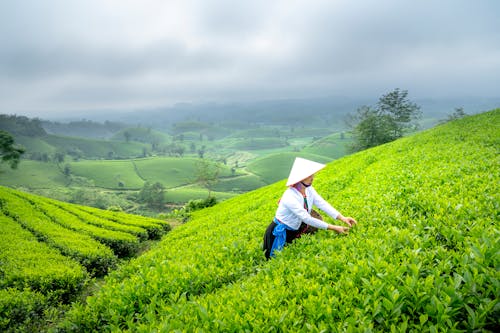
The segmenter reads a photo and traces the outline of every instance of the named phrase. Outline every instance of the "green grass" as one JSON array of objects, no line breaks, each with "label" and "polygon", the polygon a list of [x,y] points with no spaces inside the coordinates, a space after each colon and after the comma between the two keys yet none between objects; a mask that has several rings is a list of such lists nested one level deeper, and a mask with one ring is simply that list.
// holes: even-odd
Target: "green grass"
[{"label": "green grass", "polygon": [[500,193],[498,148],[500,144],[500,109],[470,117],[331,162],[315,179],[315,188],[342,213],[356,217],[359,223],[346,237],[322,230],[312,236],[305,236],[288,246],[270,261],[265,261],[261,248],[262,234],[274,215],[277,201],[285,189],[283,181],[236,197],[193,214],[190,221],[172,231],[152,250],[109,276],[101,290],[84,304],[75,304],[60,327],[66,331],[207,331],[305,331],[390,332],[493,331],[500,326],[500,275],[500,232],[498,228]]}]

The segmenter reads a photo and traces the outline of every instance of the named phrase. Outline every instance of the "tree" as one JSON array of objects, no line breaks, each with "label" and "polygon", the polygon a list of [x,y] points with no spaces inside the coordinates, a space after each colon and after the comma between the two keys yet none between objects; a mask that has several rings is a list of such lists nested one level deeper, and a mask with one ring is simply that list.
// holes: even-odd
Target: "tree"
[{"label": "tree", "polygon": [[195,182],[200,184],[208,190],[208,197],[211,197],[211,192],[214,185],[218,182],[218,178],[221,169],[219,164],[210,161],[206,159],[200,159],[197,163],[196,168],[197,166],[196,178]]},{"label": "tree", "polygon": [[198,154],[199,158],[203,159],[204,157],[205,152],[205,148],[206,148],[204,144],[201,148],[201,149],[198,150]]},{"label": "tree", "polygon": [[463,108],[462,107],[458,107],[457,109],[456,107],[453,113],[448,115],[447,119],[446,119],[440,122],[443,123],[459,119],[464,117],[467,116],[467,113],[465,113]]},{"label": "tree", "polygon": [[54,161],[59,164],[60,163],[64,162],[65,158],[65,153],[61,151],[59,151],[55,153],[53,159],[54,157]]},{"label": "tree", "polygon": [[15,145],[13,137],[6,131],[0,130],[0,152],[1,162],[5,162],[9,163],[9,164],[12,169],[16,169],[19,163],[21,155],[25,153],[25,148]]},{"label": "tree", "polygon": [[69,177],[71,173],[71,168],[70,164],[66,164],[64,167],[63,172],[66,177]]},{"label": "tree", "polygon": [[355,125],[353,129],[353,136],[354,140],[351,146],[352,151],[358,151],[369,148],[391,141],[389,134],[391,130],[391,120],[386,116],[380,116],[378,111],[368,106],[363,106],[357,110],[357,113],[354,118]]},{"label": "tree", "polygon": [[408,90],[400,90],[397,87],[394,91],[382,96],[377,103],[379,115],[384,116],[388,116],[392,126],[391,130],[393,131],[391,141],[403,136],[404,130],[413,127],[413,120],[418,120],[421,116],[420,107],[416,104],[408,100]]},{"label": "tree", "polygon": [[354,141],[351,147],[351,151],[358,151],[369,148],[395,140],[403,136],[406,131],[417,125],[413,122],[421,117],[420,107],[416,104],[408,100],[408,92],[405,90],[402,91],[398,88],[393,91],[381,97],[378,102],[375,108],[367,106],[360,107],[357,111],[355,115],[351,115],[348,121],[348,126],[351,127]]},{"label": "tree", "polygon": [[127,131],[126,130],[123,134],[127,143],[130,141],[131,137],[131,133]]},{"label": "tree", "polygon": [[161,183],[157,182],[154,183],[146,182],[143,187],[140,191],[138,195],[138,200],[143,203],[147,204],[149,207],[153,208],[160,209],[164,206],[165,202],[165,196],[164,198],[165,188]]}]

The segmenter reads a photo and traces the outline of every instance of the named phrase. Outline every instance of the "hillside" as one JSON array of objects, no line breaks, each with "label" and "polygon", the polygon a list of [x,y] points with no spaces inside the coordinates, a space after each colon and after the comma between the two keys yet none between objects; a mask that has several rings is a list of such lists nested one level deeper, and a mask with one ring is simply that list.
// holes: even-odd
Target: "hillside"
[{"label": "hillside", "polygon": [[86,158],[131,158],[144,156],[151,148],[150,144],[135,142],[128,142],[105,140],[52,135],[47,135],[38,137],[16,136],[16,142],[24,146],[26,150],[27,157],[36,160],[41,160],[44,154],[46,159],[51,159],[53,154],[57,152],[61,152],[70,156],[75,159]]},{"label": "hillside", "polygon": [[315,188],[340,211],[357,219],[359,223],[346,237],[323,231],[313,236],[305,236],[286,248],[270,261],[265,261],[261,248],[262,235],[273,216],[277,202],[285,188],[283,181],[239,196],[194,214],[191,221],[173,230],[152,250],[109,276],[103,288],[83,304],[75,304],[59,327],[61,331],[201,331],[392,331],[493,331],[500,326],[500,290],[499,286],[500,240],[498,227],[500,194],[499,187],[500,108],[493,111],[455,121],[400,140],[346,157],[329,164],[315,179]]}]

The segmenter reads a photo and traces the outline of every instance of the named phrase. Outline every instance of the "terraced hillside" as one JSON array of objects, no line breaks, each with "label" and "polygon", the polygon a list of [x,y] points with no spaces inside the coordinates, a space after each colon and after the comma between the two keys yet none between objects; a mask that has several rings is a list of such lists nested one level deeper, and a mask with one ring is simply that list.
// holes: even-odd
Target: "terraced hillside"
[{"label": "terraced hillside", "polygon": [[267,331],[349,332],[366,331],[396,332],[494,331],[500,327],[500,231],[498,227],[500,207],[500,159],[500,108],[493,111],[455,121],[401,140],[346,157],[329,164],[315,179],[315,188],[340,211],[357,219],[359,223],[346,237],[323,231],[311,236],[305,236],[286,248],[270,261],[265,261],[261,248],[262,235],[273,215],[285,185],[282,181],[255,191],[244,194],[194,214],[192,220],[169,233],[157,247],[107,277],[102,289],[83,304],[75,304],[58,327],[62,331],[120,331],[143,332],[196,331],[202,332]]},{"label": "terraced hillside", "polygon": [[0,266],[0,331],[33,328],[29,323],[38,321],[46,309],[61,302],[66,303],[78,297],[81,291],[92,277],[101,277],[116,268],[119,258],[135,256],[142,243],[149,239],[159,239],[171,228],[167,223],[160,220],[84,207],[65,203],[6,188],[0,187]]}]

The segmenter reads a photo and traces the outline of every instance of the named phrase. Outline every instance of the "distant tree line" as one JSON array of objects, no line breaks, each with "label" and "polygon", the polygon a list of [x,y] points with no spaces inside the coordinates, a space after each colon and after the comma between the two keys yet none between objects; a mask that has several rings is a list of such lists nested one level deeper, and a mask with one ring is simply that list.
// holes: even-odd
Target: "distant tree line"
[{"label": "distant tree line", "polygon": [[102,123],[88,120],[72,121],[67,123],[63,123],[44,120],[41,123],[44,129],[48,132],[54,134],[61,135],[76,136],[92,138],[106,138],[129,126],[120,122],[105,121]]},{"label": "distant tree line", "polygon": [[16,136],[25,136],[32,137],[43,136],[47,134],[42,125],[41,120],[37,118],[31,119],[23,116],[0,114],[0,130],[8,132],[15,137]]}]

